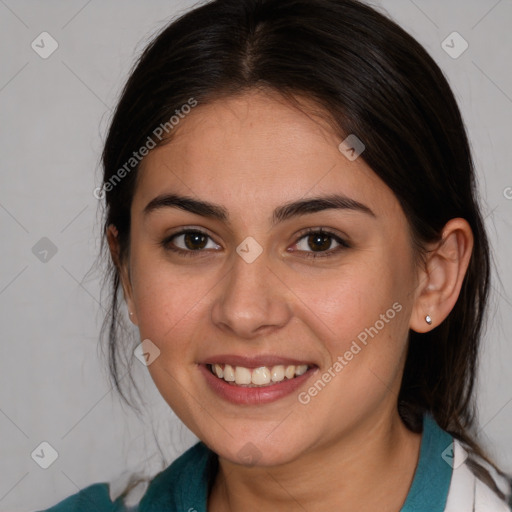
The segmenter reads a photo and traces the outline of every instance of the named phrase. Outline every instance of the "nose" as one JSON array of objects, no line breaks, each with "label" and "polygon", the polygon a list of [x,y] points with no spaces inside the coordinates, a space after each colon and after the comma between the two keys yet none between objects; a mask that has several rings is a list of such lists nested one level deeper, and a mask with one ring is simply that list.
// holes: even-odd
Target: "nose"
[{"label": "nose", "polygon": [[265,252],[249,264],[236,254],[232,269],[217,288],[217,295],[212,305],[211,315],[213,323],[221,330],[238,338],[252,339],[279,329],[288,323],[292,315],[289,293],[288,289],[269,267]]}]

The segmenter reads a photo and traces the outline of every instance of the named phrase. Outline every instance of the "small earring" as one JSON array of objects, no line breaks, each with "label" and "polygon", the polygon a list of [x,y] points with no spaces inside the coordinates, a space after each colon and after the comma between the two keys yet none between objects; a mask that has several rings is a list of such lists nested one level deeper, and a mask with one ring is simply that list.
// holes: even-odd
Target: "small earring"
[{"label": "small earring", "polygon": [[130,312],[129,315],[131,316],[135,313],[132,312]]},{"label": "small earring", "polygon": [[431,325],[432,323],[432,318],[428,315],[426,315],[425,320],[427,323],[427,324]]}]

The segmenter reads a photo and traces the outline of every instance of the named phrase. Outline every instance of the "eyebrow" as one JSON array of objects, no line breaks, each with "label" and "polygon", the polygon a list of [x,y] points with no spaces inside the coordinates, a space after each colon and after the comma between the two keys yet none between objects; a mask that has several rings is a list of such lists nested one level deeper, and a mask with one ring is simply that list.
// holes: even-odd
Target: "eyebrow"
[{"label": "eyebrow", "polygon": [[[272,226],[291,218],[332,209],[357,211],[376,217],[373,211],[367,206],[346,196],[337,194],[332,195],[316,197],[290,202],[276,208],[273,213],[272,220]],[[227,210],[223,207],[210,202],[176,194],[163,194],[156,197],[147,204],[143,211],[145,217],[155,211],[167,208],[177,208],[205,217],[214,219],[229,224],[229,215]]]}]

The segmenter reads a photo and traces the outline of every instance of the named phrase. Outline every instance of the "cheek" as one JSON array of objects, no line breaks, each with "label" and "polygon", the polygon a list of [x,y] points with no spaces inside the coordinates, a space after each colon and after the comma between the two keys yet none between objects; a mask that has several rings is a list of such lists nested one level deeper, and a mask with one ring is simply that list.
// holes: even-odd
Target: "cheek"
[{"label": "cheek", "polygon": [[169,350],[168,343],[172,339],[172,348],[174,353],[179,352],[182,346],[187,346],[191,336],[192,330],[197,323],[194,319],[204,305],[208,290],[211,286],[204,273],[200,272],[193,273],[184,271],[178,267],[154,258],[141,258],[137,259],[133,267],[133,287],[134,299],[137,309],[138,325],[142,339],[148,338],[158,345],[162,353]]},{"label": "cheek", "polygon": [[[378,262],[361,262],[357,264],[343,265],[336,269],[329,272],[319,273],[315,276],[295,278],[294,291],[301,300],[303,313],[309,315],[309,325],[313,322],[321,328],[326,339],[332,340],[333,348],[343,349],[346,343],[353,339],[366,328],[372,326],[392,307],[395,302],[400,301],[402,294],[392,271],[388,266],[384,271]],[[390,315],[394,315],[395,311],[391,309]]]},{"label": "cheek", "polygon": [[152,263],[141,261],[141,265],[134,269],[133,277],[134,299],[136,303],[140,336],[141,340],[149,339],[159,348],[159,355],[147,368],[156,387],[164,399],[173,410],[194,432],[198,432],[196,420],[201,414],[196,409],[196,400],[191,399],[199,394],[194,386],[198,383],[194,382],[196,353],[193,341],[199,339],[198,330],[207,317],[206,313],[209,285],[203,274],[193,276],[169,265],[158,263],[153,259]]},{"label": "cheek", "polygon": [[[377,401],[397,377],[406,346],[410,311],[410,298],[404,283],[409,282],[407,267],[404,261],[397,262],[381,258],[358,259],[359,263],[342,266],[324,277],[315,279],[311,278],[297,280],[294,289],[302,304],[303,324],[314,326],[316,337],[322,341],[328,360],[318,377],[330,370],[330,375],[324,375],[333,384],[328,386],[334,395],[323,403],[340,404],[340,400],[352,408],[363,404],[362,395],[369,401]],[[349,389],[355,394],[346,394]]]},{"label": "cheek", "polygon": [[320,338],[327,353],[326,362],[310,385],[299,397],[300,404],[309,404],[313,412],[303,419],[314,429],[316,423],[324,424],[326,429],[334,434],[344,424],[347,428],[378,410],[398,392],[401,366],[407,345],[408,322],[406,306],[390,279],[376,283],[372,275],[359,274],[351,280],[347,275],[342,281],[330,282],[310,290],[307,302],[311,310],[307,321],[311,326],[313,321],[322,326],[316,333],[316,337]]}]

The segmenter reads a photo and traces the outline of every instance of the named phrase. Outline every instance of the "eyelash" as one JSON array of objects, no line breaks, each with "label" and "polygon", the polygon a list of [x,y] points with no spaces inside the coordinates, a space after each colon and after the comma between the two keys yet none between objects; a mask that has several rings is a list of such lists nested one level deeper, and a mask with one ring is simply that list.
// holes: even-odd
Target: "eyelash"
[{"label": "eyelash", "polygon": [[[314,234],[324,235],[331,238],[341,245],[337,248],[326,251],[317,252],[311,251],[298,251],[304,253],[304,257],[314,259],[318,258],[331,257],[342,250],[351,247],[348,243],[333,232],[319,228],[309,228],[300,233],[294,245],[307,236]],[[184,250],[171,245],[171,241],[175,238],[181,235],[192,234],[196,234],[203,235],[211,239],[211,238],[207,233],[197,229],[187,229],[173,234],[162,241],[161,244],[164,249],[177,253],[184,256],[191,257],[195,256],[204,251],[200,249],[196,250]]]}]

